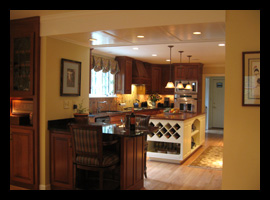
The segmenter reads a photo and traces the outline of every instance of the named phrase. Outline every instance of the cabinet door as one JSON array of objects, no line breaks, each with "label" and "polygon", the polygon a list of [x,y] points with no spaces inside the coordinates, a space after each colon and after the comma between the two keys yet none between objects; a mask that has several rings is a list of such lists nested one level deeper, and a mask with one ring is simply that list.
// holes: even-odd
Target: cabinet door
[{"label": "cabinet door", "polygon": [[197,80],[198,78],[198,66],[188,66],[186,70],[186,76],[188,80]]},{"label": "cabinet door", "polygon": [[72,189],[73,187],[73,172],[72,151],[72,136],[67,134],[60,133],[56,133],[52,132],[51,135],[51,143],[50,141],[51,149],[51,180],[52,188],[55,189]]},{"label": "cabinet door", "polygon": [[120,70],[115,76],[115,93],[118,94],[131,94],[132,75],[132,59],[124,56],[123,57],[119,56],[121,57],[116,57],[117,62],[118,61]]},{"label": "cabinet door", "polygon": [[[161,67],[162,70],[161,71],[162,76],[161,81],[161,94],[172,94],[173,96],[174,92],[174,88],[165,88],[168,82],[171,81],[174,83],[175,82],[174,79],[174,66],[171,67],[171,70],[170,69],[170,65],[166,65]],[[170,77],[170,72],[171,72],[171,76]]]},{"label": "cabinet door", "polygon": [[33,77],[34,71],[33,73],[34,57],[34,33],[26,33],[28,34],[17,32],[19,33],[11,33],[10,42],[10,96],[28,96],[33,95]]},{"label": "cabinet door", "polygon": [[144,169],[144,136],[140,136],[138,137],[122,137],[121,140],[121,179],[120,186],[121,184],[121,189],[127,190],[132,189],[140,189],[143,187],[144,183],[143,177]]},{"label": "cabinet door", "polygon": [[28,184],[34,184],[34,145],[33,147],[34,141],[34,131],[32,130],[24,129],[12,128],[10,132],[10,176],[11,184],[13,181]]},{"label": "cabinet door", "polygon": [[161,91],[161,67],[152,67],[152,93],[156,93],[154,92],[160,93]]}]

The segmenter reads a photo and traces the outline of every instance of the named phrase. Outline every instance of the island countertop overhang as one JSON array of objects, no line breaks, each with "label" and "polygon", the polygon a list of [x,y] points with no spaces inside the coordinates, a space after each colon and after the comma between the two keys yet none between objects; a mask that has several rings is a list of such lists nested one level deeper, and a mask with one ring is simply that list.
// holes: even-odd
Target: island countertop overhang
[{"label": "island countertop overhang", "polygon": [[170,120],[175,120],[184,121],[201,115],[205,115],[205,113],[184,113],[172,114],[160,113],[162,114],[151,115],[151,119],[155,119]]}]

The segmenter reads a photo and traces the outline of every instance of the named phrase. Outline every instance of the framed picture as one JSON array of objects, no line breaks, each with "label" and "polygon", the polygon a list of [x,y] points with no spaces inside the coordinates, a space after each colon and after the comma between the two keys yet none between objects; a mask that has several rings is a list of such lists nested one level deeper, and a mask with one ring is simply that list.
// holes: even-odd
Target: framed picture
[{"label": "framed picture", "polygon": [[244,106],[260,106],[260,51],[254,51],[252,52],[243,52],[242,55],[243,75],[242,102],[243,107]]},{"label": "framed picture", "polygon": [[60,92],[60,96],[80,96],[81,78],[81,62],[69,60],[67,59],[61,59],[61,81]]}]

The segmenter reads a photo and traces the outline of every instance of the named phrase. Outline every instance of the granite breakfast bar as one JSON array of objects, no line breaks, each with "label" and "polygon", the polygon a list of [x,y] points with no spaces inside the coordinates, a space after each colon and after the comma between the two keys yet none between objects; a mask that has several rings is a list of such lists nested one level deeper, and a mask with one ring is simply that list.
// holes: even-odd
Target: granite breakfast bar
[{"label": "granite breakfast bar", "polygon": [[161,113],[163,114],[152,115],[149,122],[151,126],[155,126],[159,127],[157,131],[148,134],[147,138],[148,146],[147,153],[147,157],[149,157],[149,160],[164,161],[164,162],[181,163],[195,151],[204,143],[205,139],[205,114],[181,113],[173,114],[165,113]]}]

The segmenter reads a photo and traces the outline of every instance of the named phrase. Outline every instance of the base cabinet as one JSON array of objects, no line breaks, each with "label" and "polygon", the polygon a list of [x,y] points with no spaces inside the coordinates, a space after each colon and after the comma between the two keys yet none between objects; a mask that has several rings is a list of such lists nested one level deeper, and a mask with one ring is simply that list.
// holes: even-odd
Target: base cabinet
[{"label": "base cabinet", "polygon": [[70,133],[68,131],[67,133],[63,132],[51,132],[50,136],[51,136],[50,140],[51,160],[51,188],[54,189],[73,189],[73,172],[72,151],[72,137]]},{"label": "base cabinet", "polygon": [[140,136],[138,137],[125,137],[121,138],[121,150],[122,148],[121,155],[121,172],[120,189],[125,190],[132,190],[141,189],[144,185],[143,173],[144,171],[144,136]]},{"label": "base cabinet", "polygon": [[10,134],[10,180],[11,184],[13,184],[27,187],[28,189],[27,185],[34,185],[35,183],[34,159],[34,130],[30,129],[12,128],[11,127]]},{"label": "base cabinet", "polygon": [[[54,191],[56,189],[73,190],[73,175],[72,146],[72,137],[71,133],[67,132],[55,131],[50,131],[50,149],[51,171],[51,187]],[[144,136],[138,136],[134,137],[121,137],[120,174],[120,190],[134,190],[143,188],[144,184],[144,180],[143,176],[144,170]]]}]

